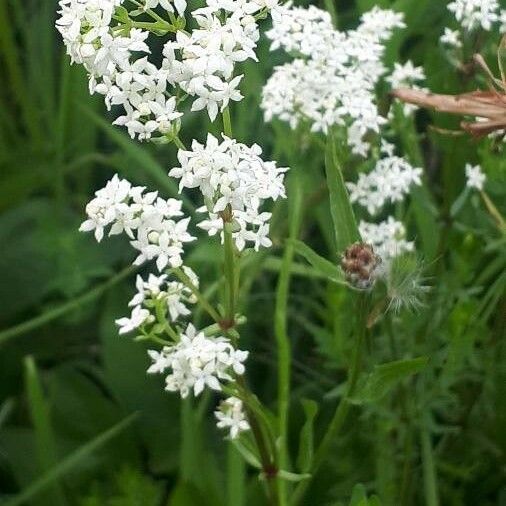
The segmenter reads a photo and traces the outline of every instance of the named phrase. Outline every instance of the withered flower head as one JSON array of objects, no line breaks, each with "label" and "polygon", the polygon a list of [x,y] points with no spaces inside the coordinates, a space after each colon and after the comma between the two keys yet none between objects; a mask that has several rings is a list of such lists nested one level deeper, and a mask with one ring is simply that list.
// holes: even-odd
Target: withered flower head
[{"label": "withered flower head", "polygon": [[484,60],[480,55],[474,55],[474,62],[485,72],[489,79],[490,85],[490,91],[477,91],[455,95],[449,95],[429,93],[420,90],[405,88],[394,89],[392,95],[402,101],[423,107],[432,108],[437,111],[464,116],[474,116],[475,121],[462,120],[461,128],[476,138],[482,137],[494,132],[506,134],[506,78],[505,71],[502,65],[502,56],[506,51],[506,36],[502,39],[498,52],[498,58],[500,70],[500,78],[496,78]]},{"label": "withered flower head", "polygon": [[357,242],[348,247],[344,252],[341,259],[341,265],[347,281],[353,286],[360,289],[366,289],[371,288],[375,280],[375,271],[381,262],[381,258],[374,253],[373,247],[367,244]]}]

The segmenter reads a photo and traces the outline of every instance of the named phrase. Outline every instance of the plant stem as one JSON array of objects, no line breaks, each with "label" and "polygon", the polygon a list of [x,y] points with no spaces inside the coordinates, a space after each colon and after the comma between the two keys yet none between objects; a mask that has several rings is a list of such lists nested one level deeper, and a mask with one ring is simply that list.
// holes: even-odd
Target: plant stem
[{"label": "plant stem", "polygon": [[421,436],[422,459],[424,487],[425,502],[426,506],[438,506],[439,504],[437,486],[437,480],[430,435],[427,425],[427,421],[425,416],[421,430],[420,438]]},{"label": "plant stem", "polygon": [[[351,398],[353,397],[361,369],[363,350],[367,326],[367,320],[369,305],[369,295],[364,293],[358,293],[358,332],[353,353],[352,362],[350,367],[347,385],[345,394],[338,406],[333,417],[321,442],[316,451],[310,474],[314,477],[325,460],[331,445],[337,435],[340,431],[345,421],[351,406]],[[300,504],[310,483],[310,480],[306,480],[299,483],[294,492],[291,502],[293,506]]]},{"label": "plant stem", "polygon": [[506,223],[504,219],[499,211],[488,195],[485,191],[480,191],[481,196],[486,206],[488,211],[496,222],[498,227],[501,232],[506,232]]},{"label": "plant stem", "polygon": [[182,150],[186,150],[186,147],[179,137],[180,136],[174,136],[173,140],[175,144],[178,148]]},{"label": "plant stem", "polygon": [[279,504],[278,499],[278,490],[276,482],[276,477],[277,469],[274,462],[263,430],[262,429],[260,421],[255,412],[250,406],[250,400],[251,394],[242,376],[238,376],[236,380],[238,385],[242,391],[244,398],[245,411],[250,425],[252,434],[259,452],[260,459],[267,486],[270,503],[274,506]]},{"label": "plant stem", "polygon": [[227,506],[244,506],[245,492],[244,486],[245,476],[245,464],[243,459],[231,442],[228,442],[227,447]]},{"label": "plant stem", "polygon": [[191,280],[184,272],[181,268],[174,268],[173,272],[176,276],[192,293],[197,299],[197,300],[201,306],[217,323],[220,322],[221,318],[219,314],[207,300]]},{"label": "plant stem", "polygon": [[231,138],[233,135],[229,106],[223,110],[222,114],[224,133],[226,136]]},{"label": "plant stem", "polygon": [[[288,435],[288,419],[290,399],[291,365],[291,345],[287,330],[288,301],[291,273],[294,256],[294,240],[298,236],[301,224],[302,198],[302,184],[295,173],[290,193],[289,230],[289,239],[286,243],[277,286],[275,307],[274,324],[275,336],[277,345],[278,365],[278,410],[279,454],[278,468],[287,470],[289,466],[287,443]],[[283,480],[279,480],[280,506],[287,505],[287,483]]]},{"label": "plant stem", "polygon": [[223,231],[224,235],[224,270],[227,288],[226,292],[225,311],[225,317],[229,326],[233,327],[235,323],[236,293],[238,284],[236,277],[236,255],[232,232],[232,223],[223,221],[224,229]]}]

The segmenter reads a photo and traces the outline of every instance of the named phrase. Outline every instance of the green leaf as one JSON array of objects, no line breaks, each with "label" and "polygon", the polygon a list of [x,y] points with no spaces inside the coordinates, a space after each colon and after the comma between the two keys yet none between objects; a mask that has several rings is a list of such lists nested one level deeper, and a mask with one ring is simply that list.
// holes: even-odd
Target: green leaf
[{"label": "green leaf", "polygon": [[373,371],[365,379],[353,398],[353,402],[359,404],[366,402],[373,402],[380,399],[392,388],[400,381],[423,370],[428,362],[428,357],[417,357],[419,358],[395,361],[376,366]]},{"label": "green leaf", "polygon": [[80,462],[116,436],[124,430],[133,422],[137,415],[132,414],[120,422],[104,432],[84,445],[64,459],[58,464],[31,484],[17,496],[4,502],[2,506],[18,506],[22,505],[36,497],[39,493],[52,485],[56,481],[68,473],[81,463]]},{"label": "green leaf", "polygon": [[360,484],[356,484],[353,489],[352,494],[350,501],[349,506],[368,506],[368,503],[366,491],[364,485]]},{"label": "green leaf", "polygon": [[281,479],[292,482],[299,482],[311,478],[311,474],[307,473],[300,474],[296,473],[289,472],[284,470],[279,470],[278,475]]},{"label": "green leaf", "polygon": [[330,204],[331,214],[334,226],[334,231],[337,253],[340,254],[351,244],[360,240],[360,236],[353,211],[346,188],[342,172],[342,156],[346,148],[340,143],[338,144],[335,134],[332,132],[329,134],[325,156],[325,163],[327,180],[327,184],[330,196]]},{"label": "green leaf", "polygon": [[301,401],[304,411],[306,420],[301,430],[299,440],[299,451],[297,459],[297,465],[299,470],[304,473],[310,470],[312,464],[314,452],[314,420],[318,411],[318,405],[315,401],[307,399],[302,399]]},{"label": "green leaf", "polygon": [[293,240],[294,248],[297,253],[302,256],[320,273],[333,282],[340,284],[345,284],[344,276],[340,268],[328,260],[317,254],[317,253],[304,243],[298,240]]},{"label": "green leaf", "polygon": [[[40,473],[46,472],[55,466],[58,460],[55,448],[55,440],[51,424],[49,407],[44,396],[43,389],[33,357],[28,356],[25,360],[25,378],[26,388],[32,422],[34,426],[38,463]],[[41,504],[48,504],[52,506],[66,505],[64,493],[59,482],[55,480],[52,487],[39,500]]]}]

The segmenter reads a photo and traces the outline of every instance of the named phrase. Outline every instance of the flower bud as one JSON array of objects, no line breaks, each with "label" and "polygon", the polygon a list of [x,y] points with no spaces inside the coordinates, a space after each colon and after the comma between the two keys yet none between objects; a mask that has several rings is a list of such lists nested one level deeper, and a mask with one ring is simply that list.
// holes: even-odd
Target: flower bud
[{"label": "flower bud", "polygon": [[381,258],[374,253],[373,247],[367,244],[357,242],[348,247],[343,254],[341,260],[341,267],[343,270],[347,281],[353,286],[360,289],[369,289],[374,285],[376,270],[381,262]]}]

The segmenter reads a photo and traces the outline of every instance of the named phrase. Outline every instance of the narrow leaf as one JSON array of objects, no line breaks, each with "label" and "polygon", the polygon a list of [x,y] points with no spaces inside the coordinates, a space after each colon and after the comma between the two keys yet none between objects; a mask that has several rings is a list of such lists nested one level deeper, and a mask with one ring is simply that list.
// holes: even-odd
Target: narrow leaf
[{"label": "narrow leaf", "polygon": [[342,172],[341,162],[345,147],[338,143],[334,133],[330,133],[328,139],[325,157],[325,162],[328,191],[329,189],[331,214],[333,220],[337,254],[341,254],[350,244],[360,240],[360,236],[345,184]]},{"label": "narrow leaf", "polygon": [[56,466],[29,485],[25,490],[15,497],[4,502],[1,506],[19,506],[25,504],[36,496],[43,490],[50,486],[57,480],[65,475],[76,467],[87,457],[127,428],[138,415],[134,413],[82,446],[70,455],[64,459]]},{"label": "narrow leaf", "polygon": [[302,256],[321,274],[330,280],[336,283],[343,284],[345,283],[344,277],[342,271],[338,267],[328,260],[319,255],[303,242],[297,240],[293,240],[294,246],[296,252]]},{"label": "narrow leaf", "polygon": [[372,402],[380,399],[392,388],[400,381],[423,370],[428,362],[428,357],[420,357],[413,359],[401,360],[387,363],[376,366],[372,372],[368,375],[353,398],[353,402],[357,403]]},{"label": "narrow leaf", "polygon": [[[31,356],[25,358],[25,382],[31,417],[35,432],[35,437],[39,469],[41,473],[47,472],[57,464],[57,454],[55,448],[55,440],[51,424],[49,407],[44,396],[43,389],[35,363]],[[54,480],[52,487],[47,491],[41,504],[50,504],[54,506],[65,505],[66,503],[62,487],[58,481]]]},{"label": "narrow leaf", "polygon": [[306,420],[300,432],[299,447],[299,451],[297,459],[297,465],[299,470],[304,473],[310,470],[312,464],[314,451],[314,420],[318,411],[318,405],[314,400],[304,399],[301,401],[305,414]]}]

